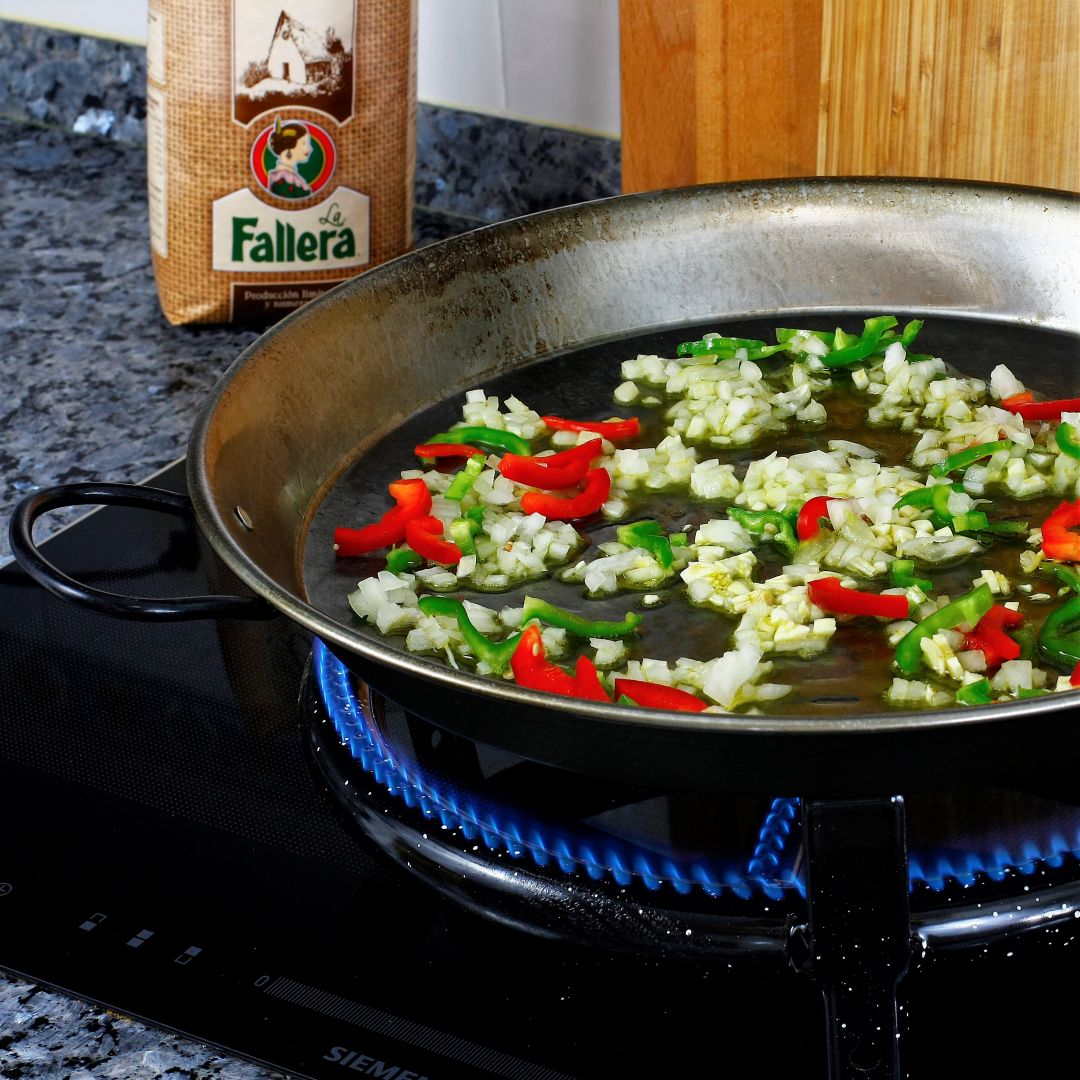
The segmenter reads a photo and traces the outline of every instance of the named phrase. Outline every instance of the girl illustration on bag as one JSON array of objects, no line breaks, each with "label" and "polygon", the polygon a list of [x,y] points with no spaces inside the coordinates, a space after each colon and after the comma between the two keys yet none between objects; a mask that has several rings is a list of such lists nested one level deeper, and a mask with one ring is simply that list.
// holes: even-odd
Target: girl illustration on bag
[{"label": "girl illustration on bag", "polygon": [[312,139],[306,124],[292,119],[283,125],[279,116],[275,118],[274,129],[269,138],[269,147],[277,159],[277,165],[268,173],[266,185],[271,194],[285,198],[294,199],[305,198],[313,193],[311,186],[298,171],[300,165],[308,161],[313,151]]}]

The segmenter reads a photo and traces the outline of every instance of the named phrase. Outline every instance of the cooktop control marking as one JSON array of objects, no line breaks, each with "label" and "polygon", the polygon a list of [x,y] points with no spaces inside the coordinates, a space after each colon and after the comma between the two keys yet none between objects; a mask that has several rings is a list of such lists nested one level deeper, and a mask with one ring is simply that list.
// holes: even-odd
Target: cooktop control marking
[{"label": "cooktop control marking", "polygon": [[195,957],[201,953],[201,948],[196,946],[190,946],[175,958],[174,962],[178,964],[185,965],[189,963]]},{"label": "cooktop control marking", "polygon": [[150,930],[145,929],[140,931],[125,943],[130,947],[135,948],[139,948],[147,941],[154,936],[154,932]]},{"label": "cooktop control marking", "polygon": [[80,929],[86,931],[90,931],[98,927],[107,917],[101,913],[95,913],[86,920],[80,924]]},{"label": "cooktop control marking", "polygon": [[[279,975],[265,991],[269,995],[318,1012],[377,1034],[406,1041],[417,1047],[511,1080],[571,1080],[566,1075],[503,1052],[353,1000]],[[324,1059],[342,1064],[347,1056],[350,1070],[361,1071],[356,1061],[366,1056],[345,1047],[334,1047]],[[399,1071],[396,1075],[402,1078],[407,1074]]]}]

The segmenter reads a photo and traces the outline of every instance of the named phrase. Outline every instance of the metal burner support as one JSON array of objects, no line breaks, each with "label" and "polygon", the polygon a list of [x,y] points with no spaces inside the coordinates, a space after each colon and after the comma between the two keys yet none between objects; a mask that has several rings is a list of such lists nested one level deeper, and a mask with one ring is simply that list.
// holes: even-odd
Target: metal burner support
[{"label": "metal burner support", "polygon": [[795,930],[792,943],[798,966],[821,986],[825,1004],[829,1077],[836,1080],[858,1077],[892,1080],[900,1076],[897,986],[910,962],[912,933],[910,913],[905,808],[901,796],[891,798],[803,802],[803,832],[806,855],[808,922]]}]

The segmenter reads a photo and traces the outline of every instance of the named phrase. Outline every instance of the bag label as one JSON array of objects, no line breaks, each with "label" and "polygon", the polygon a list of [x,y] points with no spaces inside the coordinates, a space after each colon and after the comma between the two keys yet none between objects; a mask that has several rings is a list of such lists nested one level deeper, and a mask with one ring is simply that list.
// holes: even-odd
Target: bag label
[{"label": "bag label", "polygon": [[290,0],[287,13],[281,6],[260,0],[233,0],[233,119],[243,126],[269,110],[306,108],[317,110],[344,124],[353,114],[354,86],[353,53],[356,5],[354,0]]},{"label": "bag label", "polygon": [[328,281],[289,284],[240,282],[231,285],[230,321],[237,323],[265,326],[321,295],[340,282]]},{"label": "bag label", "polygon": [[212,215],[213,254],[212,265],[214,270],[274,273],[297,271],[360,268],[370,262],[370,198],[346,187],[337,187],[329,198],[308,208],[283,210],[264,204],[247,188],[229,194],[213,202]]}]

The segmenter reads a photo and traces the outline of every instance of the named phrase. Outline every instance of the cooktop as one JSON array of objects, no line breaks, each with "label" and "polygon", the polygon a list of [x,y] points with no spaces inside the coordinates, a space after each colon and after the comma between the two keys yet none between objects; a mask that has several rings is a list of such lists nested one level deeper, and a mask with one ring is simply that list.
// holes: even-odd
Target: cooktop
[{"label": "cooktop", "polygon": [[[560,942],[478,914],[424,884],[361,837],[324,791],[297,704],[313,643],[288,621],[155,624],[122,621],[78,609],[45,593],[12,565],[0,571],[0,864],[0,967],[291,1073],[319,1080],[353,1073],[400,1080],[500,1077],[518,1079],[698,1076],[703,1054],[711,1073],[826,1075],[822,1005],[814,984],[782,962],[713,960]],[[1070,938],[1034,935],[919,961],[904,983],[904,1061],[912,1077],[984,1069],[996,1076],[1014,1053],[1045,1076],[1064,1075],[1072,1055],[1073,997],[1055,988],[1078,972]],[[107,589],[153,594],[220,592],[238,587],[189,522],[111,506],[94,513],[47,541],[44,550],[63,570]],[[153,482],[182,491],[183,469],[178,463]]]}]

